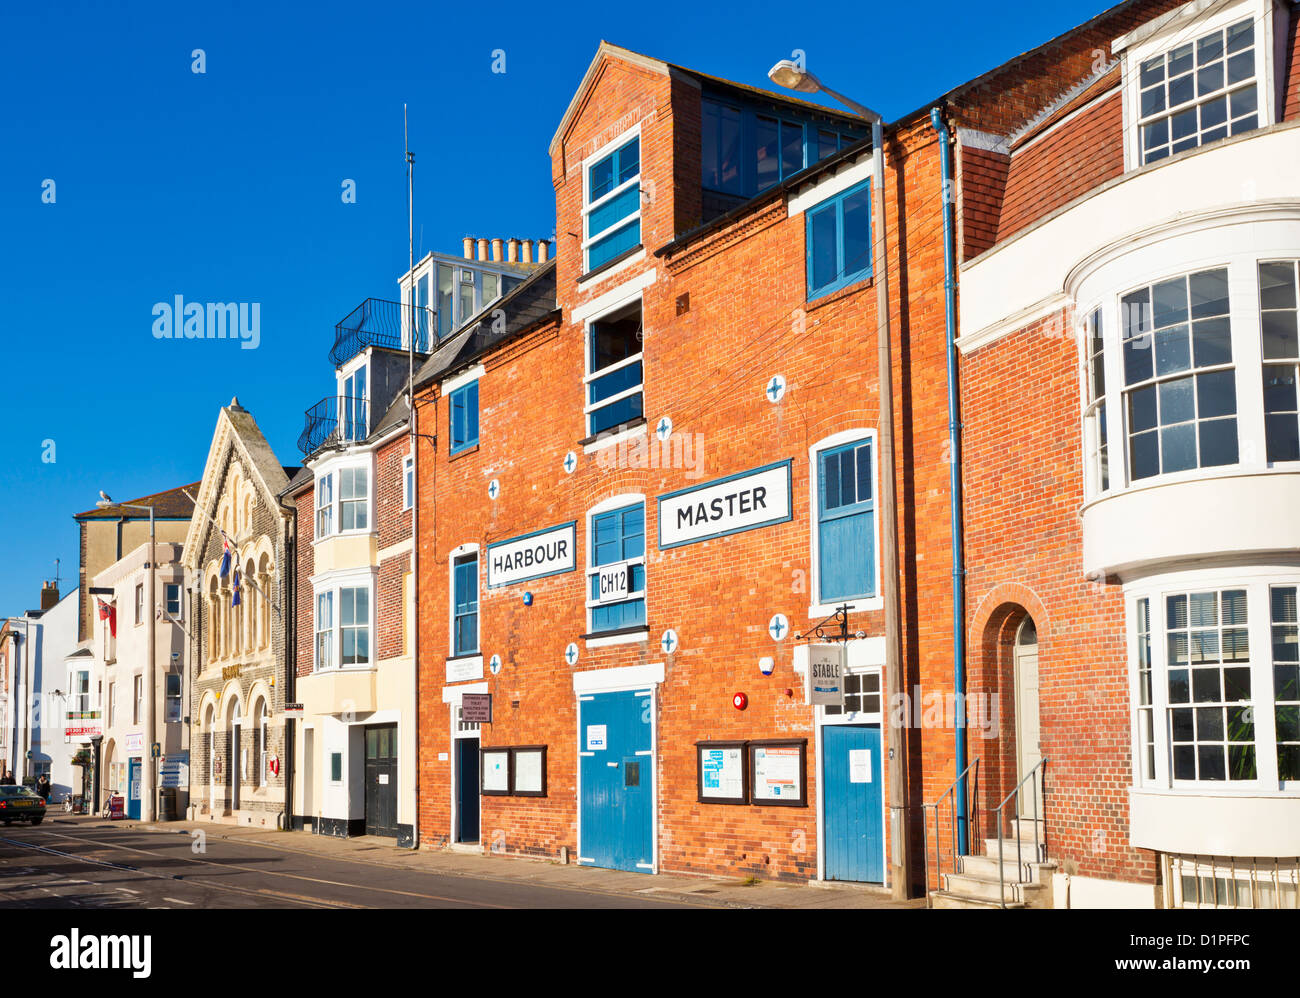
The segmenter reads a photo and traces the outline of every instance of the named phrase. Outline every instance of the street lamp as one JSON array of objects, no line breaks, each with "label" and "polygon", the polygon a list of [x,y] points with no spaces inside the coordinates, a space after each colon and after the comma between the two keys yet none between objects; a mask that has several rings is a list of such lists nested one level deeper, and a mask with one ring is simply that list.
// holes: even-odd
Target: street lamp
[{"label": "street lamp", "polygon": [[148,733],[147,744],[142,746],[141,773],[141,820],[151,823],[155,818],[154,783],[154,762],[151,756],[146,755],[153,743],[156,732],[155,717],[156,619],[156,549],[155,516],[153,507],[128,503],[116,503],[101,489],[96,506],[102,508],[115,507],[125,509],[146,510],[149,515],[149,548],[148,563],[149,571],[147,664],[145,674],[145,726]]},{"label": "street lamp", "polygon": [[[879,378],[879,427],[882,521],[882,576],[889,581],[883,588],[885,616],[885,670],[895,693],[906,696],[906,680],[901,670],[900,615],[898,597],[896,485],[893,428],[892,371],[888,259],[887,254],[884,173],[883,120],[880,114],[830,89],[799,64],[784,59],[769,69],[768,76],[776,85],[802,93],[823,92],[872,123],[872,190],[874,242],[872,271],[877,291],[877,331]],[[906,825],[906,742],[905,727],[888,751],[891,805],[891,881],[893,897],[906,900],[910,893],[909,835]]]}]

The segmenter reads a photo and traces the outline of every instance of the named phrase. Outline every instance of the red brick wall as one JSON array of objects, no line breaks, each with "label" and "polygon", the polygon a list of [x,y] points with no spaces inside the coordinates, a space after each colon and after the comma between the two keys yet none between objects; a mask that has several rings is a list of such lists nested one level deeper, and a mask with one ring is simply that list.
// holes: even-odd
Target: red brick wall
[{"label": "red brick wall", "polygon": [[382,550],[411,537],[412,527],[412,512],[403,508],[403,461],[410,452],[410,437],[404,432],[375,452],[375,499],[374,508],[375,522],[378,532],[378,547]]},{"label": "red brick wall", "polygon": [[313,591],[309,580],[314,573],[314,551],[313,542],[315,537],[314,488],[310,482],[304,489],[291,498],[296,507],[296,599],[295,611],[297,676],[309,675],[313,672],[314,658],[314,635],[313,626],[314,616]]},{"label": "red brick wall", "polygon": [[1100,102],[1052,129],[1024,148],[1012,152],[1007,173],[1004,198],[997,222],[996,241],[1000,241],[1031,225],[1080,195],[1124,173],[1121,91],[1117,88]]},{"label": "red brick wall", "polygon": [[[481,439],[478,451],[448,461],[444,449],[421,463],[421,499],[432,498],[439,517],[421,516],[421,824],[423,841],[436,843],[449,827],[450,735],[450,714],[441,699],[448,642],[449,552],[461,542],[481,545],[577,519],[580,565],[587,559],[587,510],[607,497],[633,491],[646,496],[649,643],[590,649],[578,636],[586,631],[583,570],[480,594],[482,654],[504,659],[500,676],[485,675],[496,701],[494,724],[482,734],[484,745],[548,744],[548,798],[483,798],[483,840],[508,852],[554,854],[561,844],[577,849],[576,703],[563,648],[573,639],[582,648],[577,670],[665,662],[666,679],[659,691],[657,782],[660,860],[663,870],[805,879],[816,874],[816,809],[697,804],[695,740],[807,737],[809,800],[815,801],[817,766],[811,708],[803,703],[789,639],[775,644],[765,630],[770,615],[783,611],[797,630],[809,624],[809,445],[838,430],[877,427],[875,287],[868,281],[810,306],[805,299],[804,217],[787,218],[780,207],[760,211],[661,263],[652,259],[579,291],[578,240],[562,235],[558,262],[559,296],[566,309],[564,326],[532,334],[489,357],[479,390]],[[892,297],[903,302],[893,319],[905,659],[910,679],[928,690],[951,684],[942,228],[937,140],[927,124],[894,144],[887,176]],[[702,439],[702,474],[683,468],[606,467],[582,450],[583,331],[568,311],[651,266],[659,271],[644,295],[645,401],[650,424],[668,414],[677,433]],[[677,207],[673,194],[689,172],[698,178],[698,158],[697,95],[674,93],[684,104],[665,106],[674,88],[653,72],[612,62],[603,70],[556,154],[557,233],[581,232],[581,161],[642,113],[642,167],[656,195],[643,205],[643,241],[650,252],[667,242],[695,209]],[[662,552],[657,549],[656,495],[791,458],[794,518],[791,522]],[[952,778],[952,731],[927,731],[913,736],[912,803],[935,796]],[[762,389],[779,372],[790,385],[781,405],[769,404]],[[852,624],[874,636],[883,632],[883,614],[856,612]],[[656,642],[669,626],[678,631],[681,649],[665,657]],[[756,666],[765,654],[776,657],[776,674],[765,680]],[[560,464],[570,449],[580,464],[570,477]],[[737,690],[750,696],[743,714],[730,705]],[[445,440],[446,406],[438,406],[436,432]],[[494,477],[503,490],[494,503],[485,492]],[[689,294],[690,311],[677,315],[677,298]],[[523,589],[534,592],[534,606],[522,606]]]},{"label": "red brick wall", "polygon": [[1049,852],[1068,873],[1150,883],[1157,877],[1153,854],[1128,846],[1128,790],[1132,783],[1128,683],[1123,602],[1118,580],[1090,583],[1080,569],[1083,474],[1077,356],[1068,313],[1045,318],[962,358],[964,471],[970,693],[994,694],[1000,703],[1003,740],[997,744],[971,739],[971,755],[981,754],[985,811],[998,803],[1016,784],[1014,691],[1011,652],[1016,630],[1027,611],[1037,625],[1042,749],[1048,760],[1047,829]]}]

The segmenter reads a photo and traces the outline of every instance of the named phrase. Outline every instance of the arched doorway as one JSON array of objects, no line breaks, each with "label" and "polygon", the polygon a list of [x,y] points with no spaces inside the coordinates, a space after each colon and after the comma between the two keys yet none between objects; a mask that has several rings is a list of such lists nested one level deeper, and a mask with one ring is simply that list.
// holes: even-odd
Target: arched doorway
[{"label": "arched doorway", "polygon": [[217,767],[215,721],[216,717],[214,704],[208,704],[205,710],[203,718],[203,734],[208,776],[208,792],[206,809],[210,817],[215,813],[216,789],[218,776]]},{"label": "arched doorway", "polygon": [[[1015,703],[1016,771],[1017,782],[1023,781],[1041,761],[1038,650],[1037,628],[1032,617],[1026,614],[1016,631],[1013,656]],[[1035,789],[1029,784],[1024,784],[1018,799],[1018,814],[1033,817],[1035,810]],[[1039,798],[1037,812],[1041,816],[1043,806]]]}]

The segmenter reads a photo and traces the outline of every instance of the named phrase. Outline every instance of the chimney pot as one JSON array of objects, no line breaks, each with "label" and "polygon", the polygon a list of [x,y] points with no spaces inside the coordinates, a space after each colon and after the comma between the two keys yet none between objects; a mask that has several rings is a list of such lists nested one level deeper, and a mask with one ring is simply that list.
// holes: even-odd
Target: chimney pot
[{"label": "chimney pot", "polygon": [[515,238],[510,238],[507,242],[506,253],[507,251],[507,262],[512,263],[517,263],[519,259],[519,239]]},{"label": "chimney pot", "polygon": [[530,264],[533,262],[532,251],[532,240],[526,239],[521,242],[522,256],[521,263]]},{"label": "chimney pot", "polygon": [[467,259],[472,260],[474,256],[474,238],[466,236],[463,240],[463,247],[464,257]]},{"label": "chimney pot", "polygon": [[488,261],[488,238],[479,238],[477,241],[477,261]]},{"label": "chimney pot", "polygon": [[52,582],[44,582],[42,586],[40,601],[40,607],[42,611],[50,610],[59,603],[59,591],[56,585]]},{"label": "chimney pot", "polygon": [[503,240],[500,238],[493,238],[491,242],[492,262],[501,262],[502,256]]},{"label": "chimney pot", "polygon": [[538,241],[537,254],[537,263],[544,263],[548,261],[549,240],[543,239]]}]

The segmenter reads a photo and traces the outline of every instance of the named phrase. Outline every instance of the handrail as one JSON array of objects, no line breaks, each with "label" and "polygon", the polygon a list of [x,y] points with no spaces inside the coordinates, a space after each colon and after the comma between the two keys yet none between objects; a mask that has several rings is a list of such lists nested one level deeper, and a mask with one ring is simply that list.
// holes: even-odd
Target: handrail
[{"label": "handrail", "polygon": [[[1045,800],[1047,792],[1046,773],[1048,757],[1044,756],[1025,776],[995,809],[998,847],[999,897],[999,907],[1006,908],[1005,887],[1005,875],[1003,863],[1003,808],[1014,798],[1018,800],[1021,789],[1027,781],[1031,781],[1041,767],[1042,773],[1042,792],[1045,815]],[[1034,811],[1034,854],[1037,863],[1047,859],[1045,827],[1043,831],[1043,843],[1040,851],[1038,840],[1039,828],[1038,781],[1032,782]],[[1022,852],[1019,820],[1016,824],[1016,857],[1018,873],[1022,862]]]},{"label": "handrail", "polygon": [[[964,809],[965,815],[971,815],[970,820],[975,822],[978,811],[978,774],[980,761],[977,757],[961,771],[950,785],[931,804],[922,804],[923,820],[923,856],[928,858],[929,836],[928,828],[929,810],[934,810],[935,866],[936,885],[942,889],[943,868],[940,845],[939,809],[947,797],[950,813],[950,826],[953,863],[955,874],[958,850],[963,839],[958,828],[959,819],[957,813],[955,791],[959,784],[963,784],[969,773],[972,788],[963,792],[963,801],[970,801],[973,806]],[[927,875],[927,897],[928,893],[928,879]]]}]

